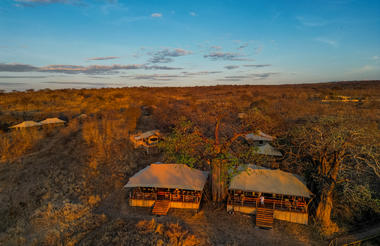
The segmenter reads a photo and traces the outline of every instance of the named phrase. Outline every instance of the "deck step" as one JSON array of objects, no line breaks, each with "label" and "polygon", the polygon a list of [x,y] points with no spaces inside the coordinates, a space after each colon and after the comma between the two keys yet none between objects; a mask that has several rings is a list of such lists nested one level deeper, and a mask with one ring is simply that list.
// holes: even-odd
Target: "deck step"
[{"label": "deck step", "polygon": [[273,209],[267,208],[257,208],[256,215],[256,226],[266,228],[273,228],[273,213],[274,213]]},{"label": "deck step", "polygon": [[167,215],[168,212],[170,208],[170,201],[166,200],[157,200],[154,205],[154,206],[152,210],[152,214],[157,215]]}]

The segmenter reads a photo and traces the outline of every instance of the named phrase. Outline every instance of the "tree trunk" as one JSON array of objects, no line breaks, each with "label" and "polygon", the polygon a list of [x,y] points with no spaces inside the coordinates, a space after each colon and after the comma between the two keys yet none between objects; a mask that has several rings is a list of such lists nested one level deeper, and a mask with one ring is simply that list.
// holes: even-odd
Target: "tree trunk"
[{"label": "tree trunk", "polygon": [[338,231],[338,227],[331,219],[331,213],[333,206],[333,193],[336,185],[337,177],[339,169],[341,163],[336,152],[334,156],[333,160],[327,160],[326,158],[322,158],[321,165],[319,169],[319,174],[324,177],[328,179],[327,184],[325,184],[325,188],[321,191],[319,198],[320,198],[316,211],[316,218],[320,224],[324,235],[329,236]]},{"label": "tree trunk", "polygon": [[212,200],[215,202],[221,202],[225,199],[227,194],[226,183],[227,176],[226,173],[226,169],[222,162],[218,160],[214,160],[212,163],[212,181],[211,179],[212,187]]}]

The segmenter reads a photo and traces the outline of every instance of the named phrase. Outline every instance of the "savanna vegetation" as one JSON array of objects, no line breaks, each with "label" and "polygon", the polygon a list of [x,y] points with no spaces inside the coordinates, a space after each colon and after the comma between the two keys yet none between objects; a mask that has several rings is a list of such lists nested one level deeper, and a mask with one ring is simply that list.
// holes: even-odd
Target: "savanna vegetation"
[{"label": "savanna vegetation", "polygon": [[[0,245],[213,245],[217,244],[238,245],[249,245],[258,238],[257,244],[283,245],[284,240],[290,244],[320,244],[338,233],[365,227],[378,222],[380,218],[380,166],[379,162],[380,128],[380,81],[360,81],[317,84],[270,86],[226,86],[179,88],[135,88],[64,90],[48,90],[0,93]],[[255,231],[251,219],[240,215],[230,216],[224,212],[223,203],[231,169],[246,163],[254,163],[303,175],[315,196],[310,206],[310,227],[279,222],[273,233]],[[198,168],[212,171],[211,185],[206,193],[204,208],[199,214],[174,212],[166,217],[152,218],[147,210],[128,207],[126,192],[122,188],[130,176],[149,164],[157,161],[185,163]],[[275,159],[260,157],[238,137],[242,134],[258,130],[276,136],[275,146],[283,153],[283,157]],[[129,140],[130,132],[158,129],[165,135],[164,140],[156,151],[135,150]],[[8,127],[26,120],[40,121],[48,117],[58,117],[68,122],[65,126],[17,130],[10,131]],[[357,102],[321,102],[326,97],[347,96],[361,99]],[[238,113],[246,113],[239,119]],[[77,117],[85,113],[87,118]]]}]

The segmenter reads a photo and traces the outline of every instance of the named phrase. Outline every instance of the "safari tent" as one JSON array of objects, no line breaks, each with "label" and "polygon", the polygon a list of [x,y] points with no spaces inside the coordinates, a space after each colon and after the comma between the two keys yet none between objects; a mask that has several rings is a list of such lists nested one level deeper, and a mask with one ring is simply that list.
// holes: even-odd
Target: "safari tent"
[{"label": "safari tent", "polygon": [[[261,208],[268,210],[273,214],[273,218],[297,223],[308,224],[308,202],[310,201],[312,194],[305,184],[301,177],[297,175],[277,169],[274,170],[254,165],[249,165],[248,168],[232,178],[229,187],[227,209],[229,211],[237,211],[252,214],[256,214],[257,210]],[[262,203],[260,199],[261,195],[264,198]]]},{"label": "safari tent", "polygon": [[33,127],[37,127],[41,126],[41,124],[37,122],[33,121],[25,121],[21,123],[10,127],[8,128],[13,129],[19,129]]},{"label": "safari tent", "polygon": [[58,118],[46,118],[45,120],[38,122],[42,125],[62,125],[66,123],[67,122]]},{"label": "safari tent", "polygon": [[153,207],[152,214],[166,214],[170,208],[176,208],[193,209],[198,210],[202,199],[203,189],[208,177],[208,172],[195,169],[183,164],[152,164],[141,170],[131,177],[128,182],[124,187],[131,189],[129,195],[129,202],[130,206]]},{"label": "safari tent", "polygon": [[130,136],[130,139],[132,143],[133,143],[135,148],[137,148],[141,146],[147,147],[151,147],[155,146],[158,142],[161,136],[159,130],[152,130],[142,133],[134,134]]},{"label": "safari tent", "polygon": [[257,146],[257,153],[259,154],[272,156],[281,157],[282,155],[282,153],[272,146],[270,144],[266,143],[267,144]]},{"label": "safari tent", "polygon": [[271,142],[275,140],[275,137],[269,135],[262,132],[263,131],[259,131],[256,133],[250,133],[245,135],[244,137],[247,142],[257,147],[257,153],[259,154],[277,157],[281,157],[282,153],[272,146],[270,143]]},{"label": "safari tent", "polygon": [[274,137],[264,133],[263,132],[259,130],[257,133],[250,133],[245,135],[245,139],[249,141],[258,141],[267,142],[271,142],[276,138]]}]

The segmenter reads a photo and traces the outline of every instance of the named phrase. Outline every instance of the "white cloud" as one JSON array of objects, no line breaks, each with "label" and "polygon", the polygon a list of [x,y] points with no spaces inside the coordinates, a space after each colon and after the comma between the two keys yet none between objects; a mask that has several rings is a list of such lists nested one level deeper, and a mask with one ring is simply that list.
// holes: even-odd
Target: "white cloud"
[{"label": "white cloud", "polygon": [[372,60],[375,60],[376,61],[380,59],[380,57],[378,56],[374,56],[373,55]]},{"label": "white cloud", "polygon": [[322,43],[327,44],[331,46],[335,46],[334,47],[338,46],[338,42],[334,40],[327,38],[323,37],[319,37],[315,39],[317,41]]},{"label": "white cloud", "polygon": [[156,18],[161,18],[162,17],[162,13],[153,13],[152,12],[151,17]]},{"label": "white cloud", "polygon": [[188,13],[192,16],[196,16],[198,15],[194,12],[190,12]]}]

